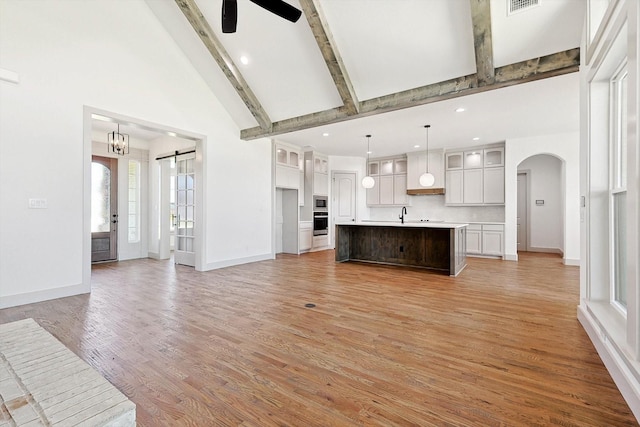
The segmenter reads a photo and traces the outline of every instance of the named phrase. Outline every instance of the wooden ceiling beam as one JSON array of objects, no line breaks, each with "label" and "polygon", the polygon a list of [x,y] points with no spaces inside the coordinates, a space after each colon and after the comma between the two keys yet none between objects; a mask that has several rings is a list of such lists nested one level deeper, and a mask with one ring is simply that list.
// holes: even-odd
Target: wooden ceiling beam
[{"label": "wooden ceiling beam", "polygon": [[355,114],[359,112],[359,104],[356,94],[349,77],[346,68],[338,50],[327,22],[319,3],[317,0],[300,0],[300,5],[307,20],[331,75],[340,96],[341,96],[346,113],[350,115]]},{"label": "wooden ceiling beam", "polygon": [[175,0],[176,3],[223,72],[258,123],[262,132],[271,132],[272,123],[268,115],[255,95],[235,65],[232,59],[215,34],[194,0]]},{"label": "wooden ceiling beam", "polygon": [[265,131],[259,127],[241,130],[241,139],[248,140],[292,132],[393,111],[427,104],[444,100],[488,91],[578,71],[580,62],[580,49],[576,48],[561,52],[509,65],[495,69],[495,83],[479,86],[476,74],[462,77],[360,102],[360,113],[349,115],[344,107],[336,108],[280,121],[273,123],[271,131]]},{"label": "wooden ceiling beam", "polygon": [[472,21],[474,40],[474,45],[478,85],[483,86],[494,83],[495,79],[495,73],[493,57],[492,42],[490,0],[470,0]]}]

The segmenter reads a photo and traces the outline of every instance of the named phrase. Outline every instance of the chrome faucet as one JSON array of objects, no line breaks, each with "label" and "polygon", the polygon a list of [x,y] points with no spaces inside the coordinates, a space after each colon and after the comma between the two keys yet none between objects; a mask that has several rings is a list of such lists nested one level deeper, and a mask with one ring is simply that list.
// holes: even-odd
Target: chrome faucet
[{"label": "chrome faucet", "polygon": [[406,207],[403,206],[400,214],[399,217],[401,219],[401,223],[404,224],[404,217],[406,213],[407,215],[407,211]]}]

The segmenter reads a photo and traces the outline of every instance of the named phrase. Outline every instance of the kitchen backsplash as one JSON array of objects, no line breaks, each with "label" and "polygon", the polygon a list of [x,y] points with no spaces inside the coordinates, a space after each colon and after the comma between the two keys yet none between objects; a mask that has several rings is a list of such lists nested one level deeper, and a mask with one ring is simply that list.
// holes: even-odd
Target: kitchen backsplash
[{"label": "kitchen backsplash", "polygon": [[[410,204],[406,204],[407,212],[404,219],[411,220],[419,220],[423,219],[436,220],[441,220],[449,222],[496,222],[503,223],[505,219],[505,212],[504,205],[498,206],[445,206],[444,201],[445,195],[431,195],[427,196],[410,196]],[[376,220],[397,220],[401,209],[400,207],[376,207],[374,208],[369,208],[370,214],[369,219]]]}]

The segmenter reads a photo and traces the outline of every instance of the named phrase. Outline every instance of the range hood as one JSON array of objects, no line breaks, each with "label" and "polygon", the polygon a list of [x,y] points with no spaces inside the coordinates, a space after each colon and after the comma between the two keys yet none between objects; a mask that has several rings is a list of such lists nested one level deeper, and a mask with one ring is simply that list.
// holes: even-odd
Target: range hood
[{"label": "range hood", "polygon": [[417,188],[415,189],[407,189],[406,194],[409,195],[444,195],[445,193],[445,188]]}]

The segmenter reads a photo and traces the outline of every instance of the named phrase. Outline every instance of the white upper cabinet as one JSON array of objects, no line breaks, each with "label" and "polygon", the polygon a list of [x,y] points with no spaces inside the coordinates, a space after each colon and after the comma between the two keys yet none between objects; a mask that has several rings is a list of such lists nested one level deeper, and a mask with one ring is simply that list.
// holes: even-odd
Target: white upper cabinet
[{"label": "white upper cabinet", "polygon": [[407,161],[406,157],[401,159],[395,159],[394,162],[394,169],[393,173],[397,175],[398,174],[406,174],[407,172]]},{"label": "white upper cabinet", "polygon": [[504,146],[491,147],[480,147],[446,154],[446,183],[445,205],[497,205],[504,204]]},{"label": "white upper cabinet", "polygon": [[491,168],[487,168],[483,170],[483,184],[484,204],[505,204],[505,190],[504,167],[493,167]]},{"label": "white upper cabinet", "polygon": [[463,170],[451,170],[446,172],[446,181],[445,204],[450,205],[464,204],[463,193]]},{"label": "white upper cabinet", "polygon": [[464,153],[464,168],[467,169],[483,168],[483,151],[481,148],[480,150],[466,151]]},{"label": "white upper cabinet", "polygon": [[303,166],[302,156],[299,147],[292,146],[278,142],[274,142],[275,174],[275,183],[276,187],[284,188],[301,189],[301,173]]},{"label": "white upper cabinet", "polygon": [[484,149],[484,168],[497,167],[504,167],[504,147],[498,147],[496,148]]},{"label": "white upper cabinet", "polygon": [[429,162],[429,172],[434,175],[435,181],[433,187],[422,187],[419,182],[419,178],[426,170],[426,164],[427,154],[424,152],[413,152],[407,154],[407,190],[421,190],[426,188],[443,189],[445,184],[444,169],[444,155],[443,150],[434,150],[429,152],[428,158]]},{"label": "white upper cabinet", "polygon": [[483,169],[470,169],[468,170],[464,170],[463,179],[463,200],[464,204],[482,204],[484,199],[483,196]]},{"label": "white upper cabinet", "polygon": [[327,174],[328,172],[328,160],[325,156],[317,154],[314,153],[314,172],[317,173]]},{"label": "white upper cabinet", "polygon": [[382,160],[379,162],[380,166],[380,175],[392,175],[394,172],[394,162],[393,158],[388,160]]},{"label": "white upper cabinet", "polygon": [[446,154],[446,170],[454,170],[463,168],[463,152],[452,152]]},{"label": "white upper cabinet", "polygon": [[407,177],[408,161],[406,156],[380,159],[373,159],[368,162],[368,175],[373,177],[375,184],[373,188],[367,189],[366,196],[367,205],[376,207],[383,206],[393,206],[406,205],[408,201],[406,192],[407,190]]}]

